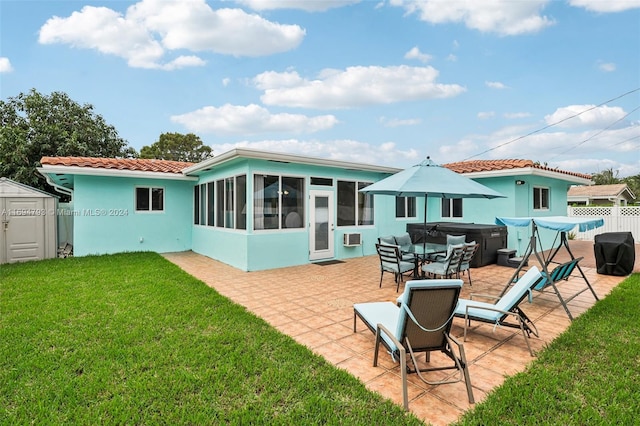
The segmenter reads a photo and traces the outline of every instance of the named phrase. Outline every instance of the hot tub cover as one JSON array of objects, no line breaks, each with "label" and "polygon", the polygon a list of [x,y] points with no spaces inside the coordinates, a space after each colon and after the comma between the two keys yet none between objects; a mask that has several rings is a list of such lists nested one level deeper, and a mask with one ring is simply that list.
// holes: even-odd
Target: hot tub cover
[{"label": "hot tub cover", "polygon": [[604,219],[600,218],[583,218],[560,216],[550,216],[548,217],[496,217],[496,224],[505,226],[524,227],[529,226],[533,220],[538,227],[540,227],[565,232],[571,231],[575,226],[579,226],[579,232],[585,232],[600,227],[604,225]]}]

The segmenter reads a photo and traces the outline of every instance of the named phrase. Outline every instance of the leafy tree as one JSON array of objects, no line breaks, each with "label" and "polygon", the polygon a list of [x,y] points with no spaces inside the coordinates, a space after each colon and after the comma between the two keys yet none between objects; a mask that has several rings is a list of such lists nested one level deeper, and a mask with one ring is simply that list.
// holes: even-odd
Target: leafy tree
[{"label": "leafy tree", "polygon": [[127,142],[119,137],[115,128],[107,124],[102,116],[96,114],[90,104],[81,105],[72,100],[64,92],[54,92],[47,96],[33,89],[28,93],[22,93],[17,96],[0,101],[0,175],[24,184],[50,192],[54,192],[36,169],[42,156],[135,157],[138,153],[132,148],[127,146]]},{"label": "leafy tree", "polygon": [[637,174],[637,175],[626,177],[622,179],[624,183],[626,183],[635,196],[635,200],[637,203],[640,199],[640,174]]},{"label": "leafy tree", "polygon": [[160,135],[159,140],[154,143],[150,146],[144,146],[140,152],[140,158],[157,159],[191,162],[200,162],[212,156],[212,150],[209,146],[204,145],[200,137],[192,133],[187,134],[173,133],[164,133]]},{"label": "leafy tree", "polygon": [[621,179],[618,177],[619,173],[617,170],[615,171],[611,168],[607,169],[602,171],[603,172],[596,173],[592,175],[592,179],[596,185],[605,185],[621,183]]}]

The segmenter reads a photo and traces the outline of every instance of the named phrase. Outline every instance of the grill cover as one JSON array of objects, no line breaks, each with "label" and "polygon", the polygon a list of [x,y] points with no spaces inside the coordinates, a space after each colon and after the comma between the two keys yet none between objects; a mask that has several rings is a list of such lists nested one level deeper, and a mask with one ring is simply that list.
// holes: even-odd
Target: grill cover
[{"label": "grill cover", "polygon": [[629,275],[633,271],[635,260],[635,255],[634,240],[631,232],[614,232],[600,234],[595,236],[594,245],[594,249],[597,271],[599,274],[619,276],[624,276]]}]

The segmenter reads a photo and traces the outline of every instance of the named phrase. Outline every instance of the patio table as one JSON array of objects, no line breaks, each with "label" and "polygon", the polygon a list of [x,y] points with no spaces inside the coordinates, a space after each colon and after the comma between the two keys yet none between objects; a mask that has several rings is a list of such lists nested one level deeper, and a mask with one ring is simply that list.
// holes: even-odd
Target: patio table
[{"label": "patio table", "polygon": [[414,278],[418,279],[420,276],[419,270],[419,266],[426,261],[428,257],[435,254],[439,254],[446,253],[447,249],[447,244],[431,243],[419,243],[413,245],[411,252],[414,256],[414,261],[415,265],[414,270]]}]

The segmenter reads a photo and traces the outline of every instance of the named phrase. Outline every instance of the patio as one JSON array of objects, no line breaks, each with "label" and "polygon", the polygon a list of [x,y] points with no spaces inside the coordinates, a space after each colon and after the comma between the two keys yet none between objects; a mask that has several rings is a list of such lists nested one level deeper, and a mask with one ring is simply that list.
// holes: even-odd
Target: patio
[{"label": "patio", "polygon": [[[324,265],[306,265],[267,271],[245,272],[193,252],[165,253],[166,258],[235,302],[243,306],[298,342],[305,345],[335,365],[350,372],[364,382],[369,388],[402,405],[401,383],[398,364],[394,364],[389,356],[382,356],[378,367],[372,367],[374,336],[361,322],[357,322],[357,333],[353,332],[353,303],[373,301],[395,301],[397,295],[392,277],[386,273],[382,288],[378,288],[380,276],[378,256],[370,256]],[[486,324],[474,323],[465,347],[476,402],[481,402],[492,389],[502,383],[505,377],[523,371],[532,359],[519,330],[499,328]],[[437,386],[425,385],[414,374],[409,376],[410,409],[418,418],[435,425],[447,424],[454,421],[470,407],[463,382]],[[529,339],[534,351],[540,350],[564,330],[570,322],[555,293],[547,291],[543,293],[534,292],[533,304],[524,303],[522,308],[535,323],[541,337]],[[498,294],[516,270],[496,265],[472,269],[473,287],[469,287],[466,275],[461,297],[468,298],[469,293]],[[576,257],[584,256],[581,266],[600,299],[625,278],[596,274],[592,241],[571,241],[570,246]],[[591,293],[586,291],[568,304],[575,317],[595,303]],[[568,295],[583,287],[583,279],[574,277],[559,285],[560,293]],[[462,319],[454,319],[452,334],[462,340]],[[562,250],[556,260],[568,260],[568,255]],[[432,364],[439,362],[439,356],[432,356]],[[640,252],[640,245],[636,244],[636,257]]]}]

